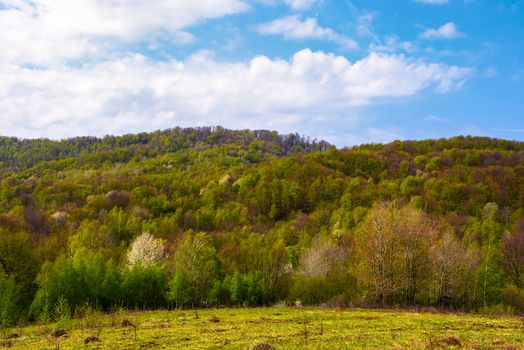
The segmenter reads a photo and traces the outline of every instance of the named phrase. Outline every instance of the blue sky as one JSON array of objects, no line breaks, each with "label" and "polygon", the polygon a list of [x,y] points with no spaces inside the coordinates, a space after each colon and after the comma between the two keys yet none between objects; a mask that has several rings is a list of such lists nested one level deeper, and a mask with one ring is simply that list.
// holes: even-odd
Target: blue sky
[{"label": "blue sky", "polygon": [[0,134],[28,138],[40,137],[61,138],[83,135],[123,134],[182,126],[220,125],[230,128],[271,129],[283,132],[294,132],[329,141],[339,146],[404,139],[440,138],[463,134],[524,140],[524,0],[380,0],[162,0],[156,1],[134,0],[0,0]]}]

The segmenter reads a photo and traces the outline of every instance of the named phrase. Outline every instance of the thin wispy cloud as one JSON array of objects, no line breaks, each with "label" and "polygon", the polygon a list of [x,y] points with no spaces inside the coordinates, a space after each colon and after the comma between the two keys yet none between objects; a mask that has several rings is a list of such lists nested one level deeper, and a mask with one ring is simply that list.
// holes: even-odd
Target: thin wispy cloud
[{"label": "thin wispy cloud", "polygon": [[524,129],[514,129],[508,128],[510,129],[497,129],[497,131],[509,132],[510,133],[524,133]]},{"label": "thin wispy cloud", "polygon": [[324,0],[284,0],[286,4],[295,10],[303,10],[308,9],[316,5],[320,5],[323,1]]},{"label": "thin wispy cloud", "polygon": [[426,121],[436,123],[446,124],[450,123],[450,121],[449,119],[434,115],[430,115],[425,118]]},{"label": "thin wispy cloud", "polygon": [[357,30],[364,33],[374,40],[374,42],[380,46],[384,46],[376,33],[374,29],[373,22],[374,17],[371,13],[362,14],[360,10],[352,2],[348,0],[344,0],[344,1],[354,20],[357,26]]},{"label": "thin wispy cloud", "polygon": [[490,67],[486,69],[482,72],[482,76],[485,78],[489,78],[488,79],[497,77],[498,75],[498,73],[496,69],[492,67]]},{"label": "thin wispy cloud", "polygon": [[385,52],[397,52],[402,51],[408,53],[413,53],[418,51],[418,47],[413,43],[409,41],[401,41],[398,36],[392,35],[387,37],[383,45],[378,45],[374,42],[369,45],[370,51]]},{"label": "thin wispy cloud", "polygon": [[524,80],[524,69],[518,69],[517,71],[513,73],[511,77],[513,81],[519,82],[523,80]]},{"label": "thin wispy cloud", "polygon": [[415,2],[426,4],[435,5],[443,5],[448,3],[450,1],[448,0],[415,0]]}]

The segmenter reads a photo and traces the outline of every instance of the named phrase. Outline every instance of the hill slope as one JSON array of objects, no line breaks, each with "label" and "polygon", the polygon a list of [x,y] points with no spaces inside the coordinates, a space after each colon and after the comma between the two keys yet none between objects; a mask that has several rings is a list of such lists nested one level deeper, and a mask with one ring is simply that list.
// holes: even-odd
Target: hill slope
[{"label": "hill slope", "polygon": [[296,135],[282,136],[266,131],[239,131],[203,129],[181,129],[104,139],[80,138],[64,141],[3,139],[0,193],[0,291],[7,296],[0,305],[6,324],[16,322],[21,314],[34,318],[57,317],[57,310],[80,310],[87,302],[107,310],[116,305],[145,308],[223,305],[266,305],[282,300],[307,304],[332,303],[368,305],[429,305],[466,308],[505,307],[524,311],[524,143],[484,138],[457,137],[450,139],[396,142],[337,150],[324,142],[308,142]]}]

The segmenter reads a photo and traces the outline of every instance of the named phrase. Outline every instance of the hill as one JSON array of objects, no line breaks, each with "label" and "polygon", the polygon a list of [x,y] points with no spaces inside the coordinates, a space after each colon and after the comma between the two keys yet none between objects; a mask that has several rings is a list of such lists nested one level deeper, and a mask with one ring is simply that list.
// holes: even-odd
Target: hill
[{"label": "hill", "polygon": [[213,147],[228,145],[233,145],[252,152],[247,156],[259,161],[258,156],[276,155],[281,156],[290,155],[301,152],[323,151],[331,147],[326,141],[309,140],[296,134],[280,135],[274,131],[262,130],[252,131],[248,130],[238,131],[230,130],[219,127],[198,127],[194,128],[176,128],[148,133],[132,134],[120,136],[106,136],[102,138],[90,137],[79,137],[58,141],[43,139],[25,140],[12,137],[0,137],[0,162],[7,166],[28,168],[40,162],[67,159],[79,159],[83,161],[102,162],[107,160],[111,162],[127,162],[134,158],[153,157],[186,149],[196,149],[200,150]]},{"label": "hill", "polygon": [[5,326],[28,318],[39,320],[58,319],[64,314],[80,314],[87,304],[107,311],[119,305],[129,308],[201,307],[227,305],[270,305],[280,301],[301,304],[408,306],[425,305],[475,310],[488,309],[524,312],[524,143],[472,137],[365,145],[342,149],[294,135],[282,136],[270,131],[233,131],[220,128],[177,129],[117,137],[81,138],[60,141],[1,138],[0,233],[0,320]]}]

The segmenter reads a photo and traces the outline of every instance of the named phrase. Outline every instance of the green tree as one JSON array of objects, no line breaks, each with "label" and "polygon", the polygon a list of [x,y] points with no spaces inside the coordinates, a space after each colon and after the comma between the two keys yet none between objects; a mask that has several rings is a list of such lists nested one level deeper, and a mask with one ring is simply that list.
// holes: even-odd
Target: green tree
[{"label": "green tree", "polygon": [[16,284],[14,278],[9,276],[0,267],[0,327],[7,327],[15,325],[21,315],[22,311],[21,294],[19,288]]},{"label": "green tree", "polygon": [[179,308],[191,306],[193,292],[190,278],[187,271],[185,269],[180,268],[176,272],[173,278],[169,284],[169,290],[167,294],[167,299],[175,304],[176,307]]},{"label": "green tree", "polygon": [[189,231],[185,233],[184,238],[174,256],[175,264],[175,271],[181,270],[186,271],[191,283],[191,288],[193,293],[192,304],[201,306],[210,304],[209,294],[214,284],[218,277],[218,260],[215,248],[211,243],[210,238],[204,233],[196,233]]},{"label": "green tree", "polygon": [[0,228],[0,269],[13,278],[16,284],[20,289],[23,304],[29,305],[36,287],[34,281],[37,275],[39,266],[35,251],[34,244],[28,234],[20,232],[13,232]]},{"label": "green tree", "polygon": [[502,228],[497,221],[497,217],[499,213],[499,209],[497,203],[487,203],[482,210],[482,219],[479,226],[476,229],[480,230],[479,234],[482,240],[482,245],[481,249],[482,255],[481,261],[478,270],[478,281],[481,301],[483,306],[488,306],[500,303],[502,299],[502,291],[504,284],[505,277],[503,260],[503,256],[501,248]]},{"label": "green tree", "polygon": [[108,311],[113,306],[119,305],[121,301],[121,272],[117,265],[111,260],[107,260],[100,254],[83,250],[70,258],[62,255],[53,262],[46,262],[42,267],[37,279],[38,290],[31,306],[31,315],[37,319],[42,314],[54,309],[61,300],[65,300],[73,311],[87,302]]},{"label": "green tree", "polygon": [[124,303],[131,308],[150,309],[158,308],[166,305],[166,297],[168,289],[168,278],[163,264],[147,266],[140,264],[136,264],[131,267],[126,268],[123,273],[122,288]]}]

